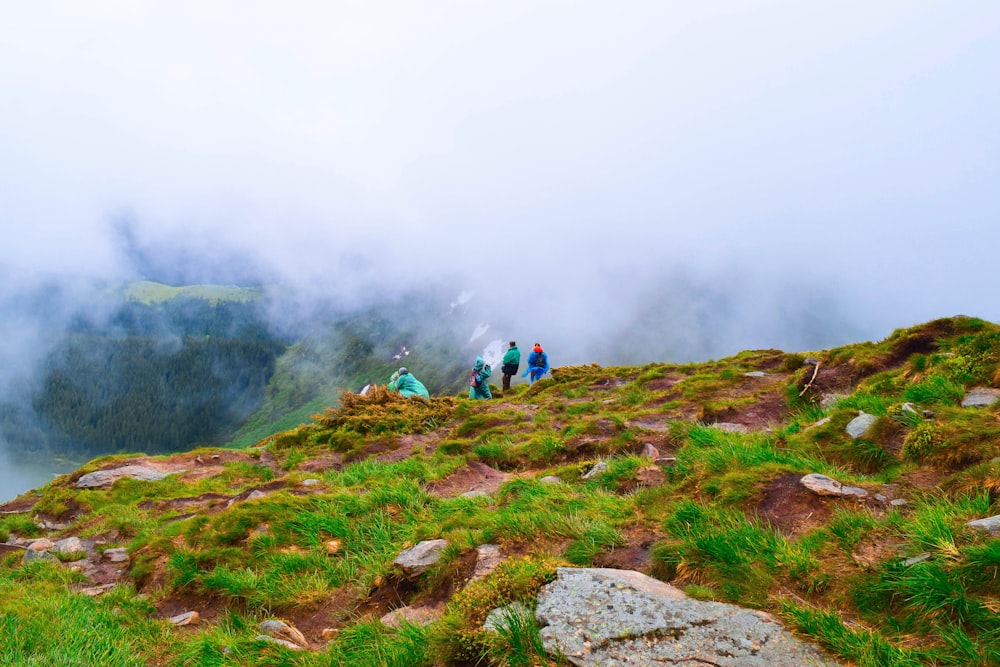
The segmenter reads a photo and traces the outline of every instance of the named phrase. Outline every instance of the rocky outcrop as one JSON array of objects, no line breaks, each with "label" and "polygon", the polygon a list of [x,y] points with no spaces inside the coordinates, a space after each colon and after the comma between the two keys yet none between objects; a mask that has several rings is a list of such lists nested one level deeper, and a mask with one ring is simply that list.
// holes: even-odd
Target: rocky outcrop
[{"label": "rocky outcrop", "polygon": [[718,667],[831,667],[839,664],[825,656],[815,647],[796,639],[772,615],[727,604],[693,600],[676,588],[637,572],[607,569],[559,568],[556,579],[542,588],[539,594],[536,615],[546,651],[552,654],[559,652],[572,664],[582,667],[674,665],[714,665]]},{"label": "rocky outcrop", "polygon": [[101,488],[109,486],[119,479],[130,478],[142,481],[158,481],[165,478],[168,474],[147,466],[133,465],[128,465],[119,468],[92,472],[81,476],[77,482],[77,488]]},{"label": "rocky outcrop", "polygon": [[971,389],[964,398],[961,403],[961,407],[989,407],[996,403],[1000,398],[1000,390],[992,388],[979,387]]},{"label": "rocky outcrop", "polygon": [[850,497],[862,499],[868,496],[868,491],[859,487],[845,486],[840,482],[822,474],[815,473],[804,476],[800,480],[800,484],[817,495],[823,496],[840,497]]}]

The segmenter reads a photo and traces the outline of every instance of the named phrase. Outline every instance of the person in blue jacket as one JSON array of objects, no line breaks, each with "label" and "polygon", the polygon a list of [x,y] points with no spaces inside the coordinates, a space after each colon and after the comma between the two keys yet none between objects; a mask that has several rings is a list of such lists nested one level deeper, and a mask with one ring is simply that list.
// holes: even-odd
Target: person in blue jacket
[{"label": "person in blue jacket", "polygon": [[489,387],[488,380],[492,373],[490,365],[486,364],[481,356],[477,356],[471,373],[469,399],[491,399],[492,395]]},{"label": "person in blue jacket", "polygon": [[407,368],[401,367],[398,371],[394,372],[390,379],[388,386],[389,391],[395,391],[406,397],[410,397],[417,396],[422,398],[429,399],[429,393],[425,386],[410,373]]},{"label": "person in blue jacket", "polygon": [[533,347],[532,351],[529,355],[527,361],[527,369],[524,375],[529,377],[529,383],[532,384],[549,371],[549,364],[547,355],[543,350],[540,343],[536,342]]}]

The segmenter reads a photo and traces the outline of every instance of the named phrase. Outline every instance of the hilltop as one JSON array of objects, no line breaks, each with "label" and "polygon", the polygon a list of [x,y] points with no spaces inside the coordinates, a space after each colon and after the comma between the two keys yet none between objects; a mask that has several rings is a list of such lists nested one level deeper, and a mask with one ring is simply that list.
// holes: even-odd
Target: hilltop
[{"label": "hilltop", "polygon": [[[489,402],[454,396],[407,400],[378,388],[366,396],[343,393],[338,407],[242,449],[205,448],[173,456],[107,456],[1,506],[0,648],[3,664],[196,665],[584,665],[587,656],[627,641],[632,656],[689,643],[676,657],[652,657],[647,664],[736,664],[779,640],[770,619],[821,651],[813,664],[904,665],[1000,665],[1000,420],[1000,325],[958,316],[896,331],[884,340],[804,353],[757,349],[708,363],[562,367],[531,387],[521,385]],[[708,621],[600,634],[558,629],[618,603],[569,608],[571,619],[559,619],[549,597],[576,572],[606,578],[601,593],[674,596],[686,613],[702,600],[751,609],[746,637],[714,653],[689,641]],[[739,612],[717,604],[713,618]]]}]

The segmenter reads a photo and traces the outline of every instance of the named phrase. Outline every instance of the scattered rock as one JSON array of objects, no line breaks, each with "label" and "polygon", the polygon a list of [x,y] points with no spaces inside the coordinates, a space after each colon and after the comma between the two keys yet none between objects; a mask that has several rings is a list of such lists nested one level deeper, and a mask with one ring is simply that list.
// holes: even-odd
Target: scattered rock
[{"label": "scattered rock", "polygon": [[960,404],[963,407],[989,407],[996,403],[1000,398],[1000,390],[991,388],[979,387],[970,390]]},{"label": "scattered rock", "polygon": [[84,588],[79,591],[82,594],[92,597],[96,597],[101,595],[115,586],[117,584],[111,583],[107,583],[96,586]]},{"label": "scattered rock", "polygon": [[1000,515],[969,521],[966,525],[972,528],[986,531],[995,536],[1000,536]]},{"label": "scattered rock", "polygon": [[751,371],[743,374],[747,377],[759,378],[766,377],[768,374],[762,371]]},{"label": "scattered rock", "polygon": [[319,480],[314,478],[310,478],[302,481],[300,485],[308,487],[320,485],[322,482]]},{"label": "scattered rock", "polygon": [[536,614],[546,652],[560,652],[570,663],[583,667],[629,664],[715,665],[719,667],[799,667],[803,665],[829,667],[839,664],[827,658],[815,647],[796,639],[772,615],[723,603],[692,600],[677,588],[634,571],[590,568],[558,568],[556,580],[540,589]]},{"label": "scattered rock", "polygon": [[832,418],[828,416],[821,419],[806,427],[803,431],[806,431],[823,426],[830,422]]},{"label": "scattered rock", "polygon": [[102,557],[107,560],[114,563],[127,562],[129,559],[128,553],[126,548],[112,548],[104,551]]},{"label": "scattered rock", "polygon": [[262,622],[258,625],[258,629],[267,636],[271,638],[290,643],[298,648],[306,648],[310,645],[303,634],[295,627],[279,619],[270,619]]},{"label": "scattered rock", "polygon": [[334,555],[338,553],[342,550],[343,545],[341,540],[337,539],[326,541],[325,546],[326,552],[330,555]]},{"label": "scattered rock", "polygon": [[859,411],[859,415],[850,421],[846,427],[846,432],[851,438],[856,439],[865,435],[874,423],[878,420],[877,416],[869,414]]},{"label": "scattered rock", "polygon": [[661,467],[653,466],[645,466],[638,469],[636,473],[636,480],[640,485],[648,487],[655,487],[660,486],[666,481],[666,476]]},{"label": "scattered rock", "polygon": [[923,562],[927,560],[931,557],[930,553],[925,552],[917,556],[910,558],[906,559],[902,564],[907,567]]},{"label": "scattered rock", "polygon": [[562,483],[562,479],[557,476],[550,475],[540,478],[540,483],[549,484],[558,484]]},{"label": "scattered rock", "polygon": [[596,464],[585,474],[582,477],[583,480],[587,480],[597,475],[608,471],[609,467],[607,463],[603,461],[601,461]]},{"label": "scattered rock", "polygon": [[22,556],[22,562],[26,564],[34,562],[53,562],[58,563],[59,561],[57,557],[48,551],[42,550],[35,550],[30,548],[25,550]]},{"label": "scattered rock", "polygon": [[40,515],[35,515],[34,520],[35,524],[47,530],[54,531],[59,531],[69,529],[70,523],[52,521]]},{"label": "scattered rock", "polygon": [[890,505],[894,507],[900,507],[908,505],[908,501],[900,498],[901,499],[894,499],[889,502]]},{"label": "scattered rock", "polygon": [[493,544],[486,544],[476,547],[477,558],[474,572],[472,576],[472,580],[480,579],[493,572],[503,559],[499,545]]},{"label": "scattered rock", "polygon": [[750,432],[750,430],[746,425],[728,422],[718,422],[709,425],[712,427],[726,433],[731,433],[746,434]]},{"label": "scattered rock", "polygon": [[660,453],[658,449],[653,445],[645,442],[639,456],[650,459],[654,461],[660,457]]},{"label": "scattered rock", "polygon": [[427,570],[439,561],[443,551],[449,544],[447,540],[441,539],[421,541],[415,546],[400,553],[392,564],[401,569],[406,577],[410,579],[415,578]]},{"label": "scattered rock", "polygon": [[888,498],[888,497],[880,493],[878,493],[873,496],[876,501],[883,503],[887,503],[889,499]]},{"label": "scattered rock", "polygon": [[27,549],[38,552],[47,551],[52,550],[55,546],[54,542],[46,538],[41,538],[30,541],[27,545]]},{"label": "scattered rock", "polygon": [[816,494],[822,496],[845,497],[854,497],[863,498],[868,496],[868,492],[858,487],[845,486],[841,483],[825,475],[813,473],[805,476],[800,479],[800,483],[806,488]]},{"label": "scattered rock", "polygon": [[190,611],[168,618],[169,622],[176,626],[181,626],[196,625],[200,620],[200,614],[196,611]]},{"label": "scattered rock", "polygon": [[128,465],[119,468],[92,472],[81,476],[76,484],[77,488],[97,488],[109,486],[119,479],[124,478],[130,478],[142,481],[159,481],[168,475],[148,466]]},{"label": "scattered rock", "polygon": [[381,617],[381,622],[385,625],[394,628],[400,628],[404,623],[414,625],[427,626],[439,619],[443,613],[444,608],[442,604],[432,606],[426,606],[402,607],[388,613]]},{"label": "scattered rock", "polygon": [[66,555],[71,554],[85,554],[87,550],[85,543],[77,537],[70,537],[59,541],[54,544],[51,550],[57,553]]}]

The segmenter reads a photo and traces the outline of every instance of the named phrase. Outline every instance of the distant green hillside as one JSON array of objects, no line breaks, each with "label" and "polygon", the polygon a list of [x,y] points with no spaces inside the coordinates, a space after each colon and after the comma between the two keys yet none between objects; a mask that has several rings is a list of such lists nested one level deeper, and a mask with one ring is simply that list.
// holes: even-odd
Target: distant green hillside
[{"label": "distant green hillside", "polygon": [[123,294],[125,298],[147,305],[159,304],[176,299],[199,299],[206,300],[214,304],[221,301],[226,302],[246,303],[259,300],[263,294],[263,289],[258,287],[247,287],[212,285],[206,285],[170,286],[151,281],[140,281],[130,283],[123,288]]},{"label": "distant green hillside", "polygon": [[[569,659],[546,649],[534,608],[541,588],[563,567],[595,567],[637,571],[670,584],[695,599],[720,601],[765,611],[845,666],[1000,665],[1000,326],[972,318],[950,318],[896,331],[886,339],[807,353],[755,350],[707,363],[556,367],[551,377],[485,402],[452,396],[408,400],[379,388],[367,397],[344,393],[340,407],[243,450],[209,448],[170,456],[107,456],[1,507],[0,663],[14,665],[380,667],[516,667],[569,665]],[[445,539],[439,560],[409,575],[393,562],[416,543]],[[84,474],[121,472],[124,465],[140,466],[149,481],[126,478],[102,486]],[[638,631],[638,645],[668,642],[687,647],[683,628],[673,634]],[[735,664],[705,657],[696,646],[673,664]],[[492,632],[483,626],[492,609],[519,604]],[[280,618],[287,645],[266,638]],[[183,612],[198,612],[197,623],[178,626]]]}]

